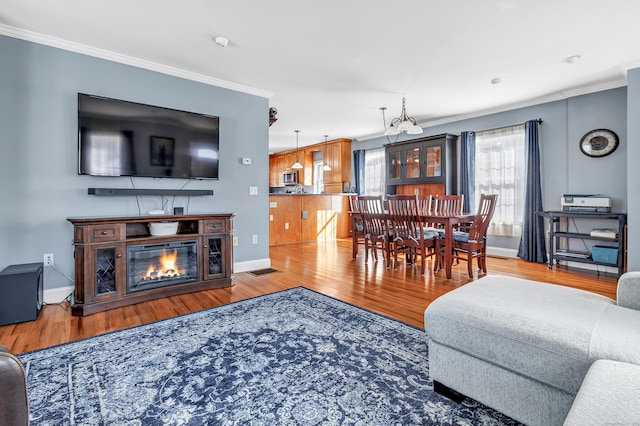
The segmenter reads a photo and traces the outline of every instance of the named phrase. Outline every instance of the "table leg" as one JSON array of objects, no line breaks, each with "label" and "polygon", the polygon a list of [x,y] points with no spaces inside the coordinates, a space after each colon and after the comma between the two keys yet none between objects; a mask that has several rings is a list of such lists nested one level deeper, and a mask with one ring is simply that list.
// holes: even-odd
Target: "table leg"
[{"label": "table leg", "polygon": [[445,250],[444,259],[445,263],[446,275],[447,279],[451,279],[452,275],[452,266],[453,258],[452,254],[453,244],[453,227],[451,223],[447,221],[445,229],[446,229],[445,238]]},{"label": "table leg", "polygon": [[351,228],[352,236],[352,257],[356,259],[358,252],[358,240],[356,224],[356,220],[352,215],[352,230]]}]

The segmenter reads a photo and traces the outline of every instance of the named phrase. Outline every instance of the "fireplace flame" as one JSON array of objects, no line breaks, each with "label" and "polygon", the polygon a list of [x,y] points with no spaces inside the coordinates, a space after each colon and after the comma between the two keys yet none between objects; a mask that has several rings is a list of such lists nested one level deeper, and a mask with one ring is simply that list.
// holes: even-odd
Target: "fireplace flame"
[{"label": "fireplace flame", "polygon": [[159,264],[150,264],[145,275],[143,275],[143,279],[147,280],[178,277],[184,274],[185,270],[179,270],[176,264],[178,254],[177,250],[171,250],[169,251],[163,250],[163,254],[159,258]]}]

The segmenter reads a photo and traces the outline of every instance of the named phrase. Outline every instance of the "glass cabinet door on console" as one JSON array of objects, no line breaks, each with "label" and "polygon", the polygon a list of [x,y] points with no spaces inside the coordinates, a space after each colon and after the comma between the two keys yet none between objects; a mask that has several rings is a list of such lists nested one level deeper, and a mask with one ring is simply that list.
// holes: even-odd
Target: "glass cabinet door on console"
[{"label": "glass cabinet door on console", "polygon": [[229,260],[233,258],[231,240],[232,225],[230,221],[218,220],[205,220],[203,223],[203,231],[206,235],[202,235],[202,247],[203,279],[205,280],[228,276],[232,276],[232,266]]},{"label": "glass cabinet door on console", "polygon": [[125,278],[123,274],[125,257],[125,248],[124,244],[112,244],[108,245],[97,245],[92,247],[85,259],[88,269],[86,277],[91,278],[84,283],[84,302],[87,302],[115,297],[123,293],[125,284]]},{"label": "glass cabinet door on console", "polygon": [[205,260],[206,261],[204,275],[204,279],[210,279],[226,275],[226,265],[224,261],[224,255],[227,249],[226,236],[204,236],[205,243],[203,244]]}]

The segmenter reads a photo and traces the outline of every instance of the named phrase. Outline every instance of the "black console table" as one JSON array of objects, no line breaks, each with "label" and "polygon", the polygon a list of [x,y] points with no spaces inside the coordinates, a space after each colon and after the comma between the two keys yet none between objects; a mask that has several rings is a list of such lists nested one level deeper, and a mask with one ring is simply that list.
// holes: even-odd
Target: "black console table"
[{"label": "black console table", "polygon": [[[578,212],[554,211],[540,211],[536,213],[549,220],[549,245],[548,268],[550,269],[561,261],[568,261],[596,265],[608,266],[617,268],[618,276],[624,272],[625,265],[626,243],[625,245],[627,215],[622,213]],[[610,238],[590,235],[590,230],[586,232],[578,229],[571,231],[569,227],[569,220],[586,220],[584,219],[607,220],[617,220],[615,227],[617,234],[615,238]],[[568,246],[571,239],[576,240],[589,240],[593,243],[617,248],[617,261],[613,263],[606,262],[593,258],[591,252],[579,250],[569,250]],[[562,241],[567,248],[562,248]],[[614,228],[612,225],[606,228]]]}]

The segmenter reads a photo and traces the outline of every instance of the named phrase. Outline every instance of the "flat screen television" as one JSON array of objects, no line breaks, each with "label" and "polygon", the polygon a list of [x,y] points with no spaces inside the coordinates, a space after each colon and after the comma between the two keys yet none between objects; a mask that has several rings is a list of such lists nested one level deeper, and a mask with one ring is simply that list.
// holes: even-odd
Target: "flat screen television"
[{"label": "flat screen television", "polygon": [[207,179],[219,179],[219,117],[79,93],[78,98],[78,173],[82,175],[105,176],[125,176],[163,178]]}]

